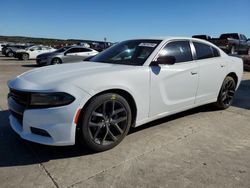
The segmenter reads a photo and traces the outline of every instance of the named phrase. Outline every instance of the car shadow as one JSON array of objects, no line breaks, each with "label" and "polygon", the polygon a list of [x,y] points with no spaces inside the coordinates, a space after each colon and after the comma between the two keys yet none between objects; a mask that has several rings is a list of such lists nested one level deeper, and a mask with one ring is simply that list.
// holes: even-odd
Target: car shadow
[{"label": "car shadow", "polygon": [[[11,57],[7,57],[0,60],[7,61],[23,61],[16,58],[12,57]],[[3,57],[3,56],[2,55],[2,57]]]},{"label": "car shadow", "polygon": [[235,95],[233,104],[232,105],[232,106],[248,110],[250,110],[250,80],[242,80],[240,85]]},{"label": "car shadow", "polygon": [[[21,139],[10,127],[8,118],[9,114],[9,110],[0,111],[0,167],[5,167],[25,165],[38,164],[54,160],[66,158],[72,158],[80,156],[91,155],[94,153],[87,148],[77,143],[76,145],[72,146],[65,146],[59,147],[47,146],[34,143]],[[198,107],[190,110],[156,120],[135,128],[131,128],[128,134],[132,135],[137,132],[156,126],[163,123],[170,122],[182,117],[204,112],[217,111],[212,105],[206,105],[204,106]],[[243,80],[236,94],[235,99],[233,106],[240,108],[246,109],[250,110],[250,80]]]},{"label": "car shadow", "polygon": [[23,64],[22,67],[41,67],[39,65],[35,64]]},{"label": "car shadow", "polygon": [[[5,110],[6,111],[0,111],[0,123],[1,121],[0,130],[0,167],[5,167],[25,165],[38,164],[52,160],[65,158],[69,158],[81,156],[94,154],[94,152],[83,146],[77,142],[77,144],[73,146],[61,146],[59,147],[47,146],[26,141],[20,138],[11,128],[8,121],[9,111]],[[128,134],[133,134],[139,131],[164,123],[172,121],[178,118],[190,115],[197,113],[210,111],[215,109],[210,106],[203,106],[174,115],[159,119],[146,124],[136,128],[132,128]]]}]

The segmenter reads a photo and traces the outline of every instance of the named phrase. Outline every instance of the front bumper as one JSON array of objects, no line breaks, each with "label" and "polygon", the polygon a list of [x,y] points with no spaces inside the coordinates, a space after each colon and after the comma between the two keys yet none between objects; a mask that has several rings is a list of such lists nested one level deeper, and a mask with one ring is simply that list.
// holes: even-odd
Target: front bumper
[{"label": "front bumper", "polygon": [[37,65],[49,65],[50,63],[50,59],[46,58],[37,58],[36,61]]},{"label": "front bumper", "polygon": [[[77,109],[77,104],[74,102],[69,105],[65,106],[48,108],[38,109],[28,109],[22,108],[22,106],[15,102],[15,101],[12,97],[8,97],[8,104],[11,115],[9,116],[10,124],[13,130],[23,139],[42,144],[49,145],[59,146],[66,145],[74,145],[75,143],[76,123],[75,125],[74,120],[76,113]],[[48,136],[39,135],[32,132],[32,128],[40,129],[47,132]]]}]

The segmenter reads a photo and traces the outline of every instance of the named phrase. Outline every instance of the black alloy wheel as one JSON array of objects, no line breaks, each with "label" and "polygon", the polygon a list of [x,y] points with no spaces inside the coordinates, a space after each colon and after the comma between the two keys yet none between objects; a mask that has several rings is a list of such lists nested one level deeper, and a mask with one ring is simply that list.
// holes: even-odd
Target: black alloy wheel
[{"label": "black alloy wheel", "polygon": [[82,135],[83,140],[81,141],[85,144],[91,149],[98,152],[107,150],[112,148],[121,142],[127,134],[131,124],[131,112],[130,107],[128,103],[122,96],[111,93],[107,93],[109,94],[104,94],[96,97],[92,100],[86,109],[82,119],[82,125],[81,129]]},{"label": "black alloy wheel", "polygon": [[228,108],[233,102],[233,100],[236,88],[236,84],[234,79],[232,77],[228,76],[227,76],[224,81],[221,88],[217,101],[216,106],[220,109],[222,110]]}]

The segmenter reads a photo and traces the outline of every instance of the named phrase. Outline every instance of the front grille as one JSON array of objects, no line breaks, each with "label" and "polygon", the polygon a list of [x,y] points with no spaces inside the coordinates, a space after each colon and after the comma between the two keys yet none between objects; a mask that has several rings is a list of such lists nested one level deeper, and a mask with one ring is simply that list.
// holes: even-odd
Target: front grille
[{"label": "front grille", "polygon": [[26,106],[28,106],[30,102],[30,93],[26,92],[19,91],[11,89],[9,95],[9,97],[12,97],[15,101],[16,102],[19,104]]}]

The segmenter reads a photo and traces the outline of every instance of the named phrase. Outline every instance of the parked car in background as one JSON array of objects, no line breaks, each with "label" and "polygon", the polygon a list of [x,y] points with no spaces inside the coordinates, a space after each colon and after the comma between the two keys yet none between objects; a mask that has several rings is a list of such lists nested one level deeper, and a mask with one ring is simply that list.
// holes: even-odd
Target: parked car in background
[{"label": "parked car in background", "polygon": [[12,45],[7,45],[3,47],[2,52],[2,54],[6,56],[7,57],[13,57],[16,51],[20,49],[24,49],[30,46],[31,45],[19,44],[21,45],[17,44],[10,44]]},{"label": "parked car in background", "polygon": [[[8,96],[8,103],[11,114],[9,118],[11,127],[24,139],[47,145],[73,145],[77,139],[95,151],[104,151],[112,148],[121,142],[128,132],[131,126],[138,126],[160,118],[206,104],[212,103],[220,110],[228,108],[232,103],[235,92],[241,82],[243,71],[243,64],[240,58],[229,56],[214,45],[204,40],[180,37],[168,37],[164,38],[138,39],[121,42],[90,59],[90,62],[67,64],[37,69],[25,73],[8,82],[10,92]],[[66,52],[71,49],[66,49],[61,51]]]},{"label": "parked car in background", "polygon": [[196,37],[192,36],[195,38],[199,38],[201,36],[201,38],[207,40],[212,43],[216,45],[224,51],[229,54],[245,54],[250,55],[250,42],[249,44],[250,39],[247,39],[247,37],[245,35],[237,33],[224,33],[226,34],[221,34],[219,38],[203,38],[203,36],[207,36],[208,35],[195,35]]},{"label": "parked car in background", "polygon": [[28,47],[24,49],[22,49],[16,50],[14,56],[19,59],[21,60],[36,59],[38,55],[45,53],[52,52],[56,51],[57,50],[51,47],[47,46],[37,45],[39,46],[34,46]]},{"label": "parked car in background", "polygon": [[7,43],[1,42],[0,45],[0,52],[2,52],[2,48],[6,46]]},{"label": "parked car in background", "polygon": [[192,38],[196,38],[200,39],[207,40],[211,39],[211,36],[207,35],[193,35]]},{"label": "parked car in background", "polygon": [[38,65],[49,65],[56,64],[69,63],[78,62],[83,60],[91,56],[94,56],[99,53],[95,50],[88,48],[87,48],[80,46],[67,46],[50,53],[45,53],[37,56],[37,57],[36,61]]}]

